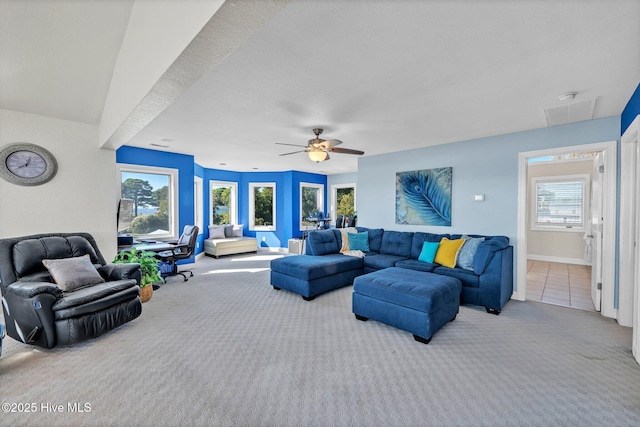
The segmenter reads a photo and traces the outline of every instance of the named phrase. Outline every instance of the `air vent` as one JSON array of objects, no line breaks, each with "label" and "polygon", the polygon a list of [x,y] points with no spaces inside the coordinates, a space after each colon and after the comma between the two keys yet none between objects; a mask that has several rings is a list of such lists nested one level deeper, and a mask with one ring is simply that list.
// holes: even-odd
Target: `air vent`
[{"label": "air vent", "polygon": [[548,126],[553,126],[589,120],[593,119],[593,115],[597,98],[571,102],[557,106],[545,108],[544,110]]}]

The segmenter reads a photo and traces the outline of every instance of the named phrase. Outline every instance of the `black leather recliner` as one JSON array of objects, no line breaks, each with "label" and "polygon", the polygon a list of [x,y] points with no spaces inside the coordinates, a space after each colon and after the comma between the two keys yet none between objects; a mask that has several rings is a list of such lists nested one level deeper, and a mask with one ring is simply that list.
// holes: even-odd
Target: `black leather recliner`
[{"label": "black leather recliner", "polygon": [[[139,264],[108,264],[99,250],[93,237],[87,233],[51,233],[12,238],[0,239],[0,287],[7,335],[21,342],[47,348],[63,345],[72,345],[101,335],[139,316],[142,310],[139,294],[140,273]],[[83,287],[70,291],[64,291],[56,285],[42,261],[46,259],[58,259],[78,257],[89,255],[91,262],[105,282]]]}]

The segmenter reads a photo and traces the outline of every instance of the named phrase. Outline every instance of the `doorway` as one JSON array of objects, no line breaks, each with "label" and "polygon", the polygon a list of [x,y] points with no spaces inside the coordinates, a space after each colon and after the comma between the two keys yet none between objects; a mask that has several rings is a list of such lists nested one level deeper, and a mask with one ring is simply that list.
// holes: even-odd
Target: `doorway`
[{"label": "doorway", "polygon": [[[616,310],[614,306],[615,284],[615,268],[616,190],[616,141],[605,142],[520,153],[519,158],[518,223],[517,266],[516,289],[512,298],[523,301],[527,300],[527,273],[530,267],[529,258],[528,240],[530,236],[530,229],[529,216],[533,216],[531,199],[529,191],[529,160],[548,156],[555,157],[569,153],[586,152],[601,152],[603,162],[601,190],[604,222],[602,224],[602,244],[600,253],[603,258],[602,267],[602,282],[594,282],[594,286],[601,287],[601,312],[604,316],[616,318]],[[583,255],[569,255],[566,260],[561,256],[557,256],[546,259],[539,257],[538,261],[549,262],[557,262],[561,264],[578,264],[591,265],[590,261],[584,260]],[[591,212],[583,218],[585,230],[570,230],[574,240],[582,239],[590,233],[586,227],[591,225]],[[583,262],[579,262],[579,258],[583,258]]]}]

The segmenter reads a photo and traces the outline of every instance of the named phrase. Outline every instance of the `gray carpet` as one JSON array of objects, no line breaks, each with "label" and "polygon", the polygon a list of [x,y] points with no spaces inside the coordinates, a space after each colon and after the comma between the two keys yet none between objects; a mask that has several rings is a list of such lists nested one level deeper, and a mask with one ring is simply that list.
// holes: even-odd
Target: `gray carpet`
[{"label": "gray carpet", "polygon": [[[488,314],[481,307],[463,306],[457,318],[438,332],[428,346],[414,341],[410,334],[373,321],[359,322],[351,312],[351,288],[343,288],[308,302],[290,292],[273,290],[269,283],[269,254],[199,259],[194,277],[184,284],[180,277],[169,279],[143,307],[143,316],[97,339],[72,347],[40,351],[6,337],[0,365],[0,403],[35,403],[36,413],[0,413],[1,426],[388,426],[603,426],[640,426],[640,368],[631,355],[631,330],[593,313],[531,302],[509,301],[500,317]],[[70,412],[68,404],[88,403],[90,411]],[[63,406],[63,412],[47,412],[47,404]]]}]

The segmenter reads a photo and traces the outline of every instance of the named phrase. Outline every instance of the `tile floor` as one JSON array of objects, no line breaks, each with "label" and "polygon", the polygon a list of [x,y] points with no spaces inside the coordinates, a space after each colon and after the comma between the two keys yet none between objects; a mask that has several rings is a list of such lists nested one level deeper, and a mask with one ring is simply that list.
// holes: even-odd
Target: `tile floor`
[{"label": "tile floor", "polygon": [[527,281],[527,300],[537,301],[591,311],[595,311],[591,296],[591,267],[589,266],[540,261],[528,260]]}]

